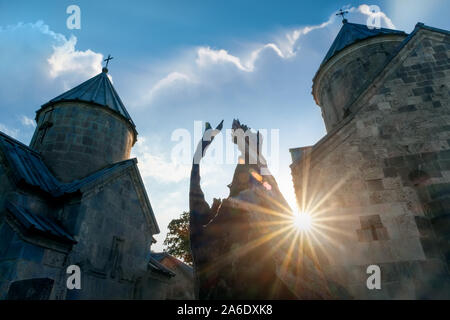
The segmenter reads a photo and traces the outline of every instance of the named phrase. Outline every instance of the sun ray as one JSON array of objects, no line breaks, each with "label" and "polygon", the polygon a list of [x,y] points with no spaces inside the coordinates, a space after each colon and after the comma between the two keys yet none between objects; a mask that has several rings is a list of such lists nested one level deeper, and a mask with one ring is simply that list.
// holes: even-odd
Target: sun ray
[{"label": "sun ray", "polygon": [[310,155],[308,154],[305,159],[303,163],[303,168],[302,172],[306,172],[307,173],[303,175],[302,180],[302,195],[300,207],[301,210],[304,211],[306,210],[306,206],[305,208],[306,203],[305,202],[307,198],[307,188],[309,181],[309,175],[310,169],[309,171],[310,165]]},{"label": "sun ray", "polygon": [[285,213],[279,213],[281,212],[275,210],[266,208],[259,205],[250,203],[246,201],[238,199],[232,199],[230,200],[237,208],[242,209],[248,211],[255,211],[259,213],[263,213],[274,216],[282,218],[286,218],[290,215]]},{"label": "sun ray", "polygon": [[[295,232],[294,238],[291,242],[288,249],[287,254],[284,255],[283,261],[280,270],[282,278],[286,273],[287,273],[289,268],[288,267],[292,256],[292,252],[294,249],[299,232],[298,228]],[[277,289],[277,282],[275,282],[272,288],[272,296],[274,295]]]},{"label": "sun ray", "polygon": [[288,250],[287,253],[284,258],[281,267],[281,272],[287,272],[288,268],[292,255],[296,241],[300,231],[298,230],[296,230],[294,237],[291,242]]},{"label": "sun ray", "polygon": [[296,231],[293,227],[286,235],[269,250],[261,259],[261,261],[265,261],[271,257],[272,257],[275,252],[276,251],[290,238],[293,232],[297,232]]},{"label": "sun ray", "polygon": [[335,260],[331,254],[326,250],[325,245],[314,233],[312,233],[310,234],[314,241],[315,245],[318,245],[322,252],[325,256],[328,261],[333,261]]},{"label": "sun ray", "polygon": [[327,200],[347,181],[349,177],[349,175],[347,175],[347,176],[340,179],[338,183],[337,183],[320,199],[318,201],[309,211],[314,212]]},{"label": "sun ray", "polygon": [[352,233],[348,231],[334,227],[326,225],[327,224],[318,224],[317,227],[318,229],[322,229],[333,232],[333,233],[345,236],[351,237]]},{"label": "sun ray", "polygon": [[276,231],[263,235],[240,247],[235,250],[231,251],[219,258],[213,263],[209,265],[205,272],[210,272],[214,269],[222,267],[227,263],[232,256],[242,256],[246,254],[250,251],[262,245],[268,241],[281,234],[292,227],[288,225],[288,226],[281,228]]},{"label": "sun ray", "polygon": [[322,231],[318,229],[317,228],[316,233],[327,240],[329,244],[333,245],[336,248],[340,248],[340,244],[342,244],[336,240],[336,239],[329,236],[329,235]]},{"label": "sun ray", "polygon": [[[252,200],[255,194],[249,199],[231,199],[232,207],[246,212],[252,217],[260,217],[256,219],[250,217],[251,225],[259,229],[257,237],[244,244],[240,244],[232,248],[209,265],[205,272],[216,272],[231,262],[245,256],[253,250],[257,249],[263,252],[259,257],[259,263],[265,263],[269,258],[277,262],[277,272],[283,281],[291,281],[291,275],[296,280],[285,285],[294,286],[295,290],[310,290],[317,293],[316,283],[322,283],[329,294],[329,290],[323,269],[325,264],[334,263],[338,257],[332,253],[341,247],[339,241],[344,237],[351,237],[352,233],[344,228],[346,221],[352,221],[354,216],[335,211],[332,199],[348,179],[344,177],[337,183],[325,191],[318,185],[314,185],[306,174],[302,182],[301,196],[297,193],[298,210],[292,210],[283,198],[279,199],[275,196],[279,191],[276,185],[272,185],[271,192],[261,191],[259,184],[254,190],[259,201],[255,204]],[[254,173],[255,180],[262,184],[263,179]],[[271,289],[274,295],[277,288],[274,284]]]}]

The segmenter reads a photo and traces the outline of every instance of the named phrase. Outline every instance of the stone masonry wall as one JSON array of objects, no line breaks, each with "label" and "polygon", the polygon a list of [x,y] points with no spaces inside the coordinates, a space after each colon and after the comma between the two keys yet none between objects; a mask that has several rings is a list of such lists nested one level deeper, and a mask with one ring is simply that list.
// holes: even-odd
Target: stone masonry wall
[{"label": "stone masonry wall", "polygon": [[66,255],[64,251],[57,251],[28,242],[21,237],[17,231],[6,220],[5,200],[12,201],[28,209],[43,215],[52,215],[51,210],[45,203],[41,197],[21,191],[17,191],[15,186],[12,185],[4,171],[6,167],[0,163],[0,300],[6,299],[11,285],[15,281],[42,278],[48,278],[54,280],[50,294],[49,299],[60,299],[61,286],[65,287],[65,270],[61,269],[65,261]]},{"label": "stone masonry wall", "polygon": [[66,276],[65,269],[62,269],[66,258],[66,254],[26,242],[12,229],[8,223],[4,222],[0,227],[0,300],[6,299],[11,285],[14,281],[23,280],[48,278],[54,281],[48,298],[53,299],[61,299],[61,287],[65,287]]},{"label": "stone masonry wall", "polygon": [[[314,85],[317,93],[316,98],[320,104],[324,121],[328,131],[334,127],[344,118],[345,112],[344,107],[361,93],[361,89],[367,86],[373,79],[381,67],[392,53],[399,45],[405,36],[392,35],[372,38],[356,43],[342,51],[325,64],[317,77],[314,81]],[[360,76],[364,73],[364,77]]]},{"label": "stone masonry wall", "polygon": [[66,220],[71,218],[72,213],[78,210],[77,222],[71,220],[70,224],[76,227],[72,231],[75,237],[79,241],[70,254],[68,263],[79,265],[84,276],[82,283],[83,289],[76,292],[68,292],[68,299],[98,299],[133,298],[135,281],[146,272],[152,236],[152,232],[146,220],[131,176],[127,170],[120,175],[107,183],[95,187],[84,194],[78,208],[72,205],[72,210],[67,210],[65,218]]}]

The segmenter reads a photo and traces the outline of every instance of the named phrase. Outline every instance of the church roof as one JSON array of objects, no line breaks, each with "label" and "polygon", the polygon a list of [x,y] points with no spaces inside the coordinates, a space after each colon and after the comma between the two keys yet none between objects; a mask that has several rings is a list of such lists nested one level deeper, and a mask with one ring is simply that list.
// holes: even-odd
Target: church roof
[{"label": "church roof", "polygon": [[384,28],[377,28],[369,29],[366,25],[351,23],[344,21],[341,29],[333,42],[321,64],[321,65],[325,64],[329,60],[336,54],[345,48],[359,41],[372,37],[380,35],[396,34],[401,35],[406,35],[406,33],[402,31]]},{"label": "church roof", "polygon": [[42,160],[40,155],[27,146],[3,133],[0,131],[0,148],[5,155],[10,166],[16,170],[12,170],[17,182],[23,182],[31,186],[40,188],[42,191],[53,194],[59,188],[60,184],[58,180],[53,176]]},{"label": "church roof", "polygon": [[107,75],[107,69],[103,67],[103,71],[99,74],[75,87],[47,102],[41,107],[45,107],[57,102],[68,101],[81,101],[91,103],[108,108],[119,114],[128,120],[134,126],[134,124],[119,96],[112,84]]},{"label": "church roof", "polygon": [[73,193],[79,191],[83,187],[91,183],[95,182],[99,179],[108,175],[129,167],[135,165],[138,161],[135,159],[128,159],[113,164],[94,173],[80,180],[76,180],[72,182],[63,185],[60,189],[61,192],[66,193]]},{"label": "church roof", "polygon": [[149,258],[149,263],[148,265],[151,270],[161,273],[167,276],[172,277],[176,275],[175,273],[168,268],[162,264],[158,260],[153,257],[153,254],[151,254]]},{"label": "church roof", "polygon": [[[388,58],[380,69],[378,73],[374,78],[373,82],[368,82],[361,90],[359,95],[352,100],[344,109],[349,109],[352,105],[362,97],[367,94],[369,88],[371,88],[377,80],[381,80],[384,71],[397,57],[404,49],[415,37],[417,33],[421,30],[426,30],[443,34],[450,37],[450,31],[425,25],[424,23],[418,22],[412,32],[406,36],[400,44]],[[353,119],[353,116],[349,116],[342,121],[338,126],[334,128],[312,146],[311,157],[313,157],[318,153],[322,146],[326,146],[326,142],[328,141]],[[296,158],[291,165],[292,168],[296,163],[300,163],[305,158]],[[296,148],[292,149],[294,153]]]},{"label": "church roof", "polygon": [[0,131],[0,148],[4,153],[9,164],[14,169],[12,171],[18,183],[24,183],[32,187],[36,187],[56,198],[65,194],[74,193],[78,191],[84,186],[95,181],[104,176],[135,164],[137,160],[133,159],[125,160],[111,165],[90,175],[85,178],[68,183],[62,183],[56,178],[53,175],[44,163],[40,154],[20,142],[5,134]]},{"label": "church roof", "polygon": [[151,252],[151,258],[152,258],[157,261],[161,264],[165,266],[164,261],[166,258],[170,260],[174,265],[178,266],[182,269],[188,273],[192,273],[193,271],[192,267],[176,258],[168,253],[166,252]]},{"label": "church roof", "polygon": [[79,192],[84,192],[83,190],[103,181],[110,176],[128,168],[134,167],[137,171],[144,197],[143,201],[148,208],[149,212],[148,220],[153,222],[155,233],[160,232],[154,213],[138,171],[136,159],[129,159],[112,164],[82,179],[67,183],[63,183],[54,177],[41,158],[40,154],[18,141],[0,131],[0,151],[4,156],[7,164],[13,177],[14,182],[20,186],[26,186],[34,188],[44,192],[55,198],[63,196],[67,194],[73,194]]}]

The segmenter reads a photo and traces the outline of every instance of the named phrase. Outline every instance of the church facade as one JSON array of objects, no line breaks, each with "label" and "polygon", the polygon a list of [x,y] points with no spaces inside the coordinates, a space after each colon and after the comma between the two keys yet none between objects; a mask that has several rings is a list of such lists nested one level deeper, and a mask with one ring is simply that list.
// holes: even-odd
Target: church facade
[{"label": "church facade", "polygon": [[[315,283],[313,298],[402,299],[450,298],[450,32],[418,23],[411,34],[389,29],[372,29],[344,20],[343,26],[325,57],[313,80],[313,96],[322,111],[327,133],[316,145],[291,149],[292,161],[291,170],[299,208],[313,215],[310,249],[302,261],[308,263],[308,270],[303,277],[300,271],[278,276],[299,298],[306,285]],[[153,253],[150,249],[159,228],[135,160],[130,158],[130,152],[137,139],[136,127],[107,75],[106,67],[100,74],[44,104],[36,113],[37,126],[29,147],[0,131],[0,299],[194,299],[193,270],[167,253]],[[376,265],[381,269],[381,289],[367,287],[368,267]],[[81,273],[81,288],[68,288],[69,266],[79,266]],[[318,279],[305,283],[300,281],[313,275]],[[291,288],[295,283],[300,289]]]},{"label": "church facade", "polygon": [[[0,132],[0,299],[156,299],[193,298],[192,269],[179,261],[176,268],[166,267],[150,249],[151,244],[155,242],[153,235],[159,233],[158,225],[137,166],[137,159],[130,159],[130,151],[137,139],[137,132],[134,124],[108,77],[106,69],[101,73],[43,105],[36,113],[37,126],[29,147]],[[81,288],[68,288],[68,266],[79,266],[81,274]],[[185,285],[180,288],[180,280]]]},{"label": "church facade", "polygon": [[[372,29],[345,20],[342,27],[314,77],[312,93],[321,110],[327,133],[316,145],[290,149],[292,159],[291,170],[299,208],[310,213],[314,218],[312,245],[316,263],[326,278],[336,282],[345,293],[341,297],[361,299],[407,299],[450,298],[450,86],[450,32],[418,23],[411,34],[389,29]],[[369,289],[366,282],[370,275],[367,271],[370,265],[379,266],[381,273],[381,289]]]}]

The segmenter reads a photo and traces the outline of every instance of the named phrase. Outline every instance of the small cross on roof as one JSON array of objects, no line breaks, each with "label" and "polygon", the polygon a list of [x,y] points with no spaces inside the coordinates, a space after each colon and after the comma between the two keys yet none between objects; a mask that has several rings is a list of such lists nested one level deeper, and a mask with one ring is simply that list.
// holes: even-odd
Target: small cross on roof
[{"label": "small cross on roof", "polygon": [[110,53],[107,58],[103,60],[106,61],[106,65],[105,68],[107,68],[109,63],[109,61],[113,59],[113,57],[111,57]]},{"label": "small cross on roof", "polygon": [[338,16],[342,16],[342,20],[343,18],[342,22],[345,23],[347,22],[347,19],[345,19],[344,15],[348,13],[348,12],[346,9],[345,11],[341,9],[340,9],[338,13],[335,14]]}]

